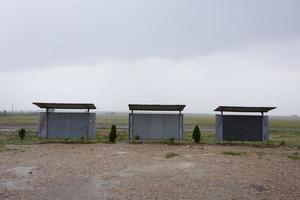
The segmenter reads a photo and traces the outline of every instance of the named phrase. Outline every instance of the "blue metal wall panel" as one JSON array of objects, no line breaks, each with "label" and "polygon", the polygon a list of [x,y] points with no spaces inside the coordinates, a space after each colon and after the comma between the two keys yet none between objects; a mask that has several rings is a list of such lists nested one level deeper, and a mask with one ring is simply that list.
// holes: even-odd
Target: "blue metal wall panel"
[{"label": "blue metal wall panel", "polygon": [[[180,139],[180,135],[181,133],[180,129],[181,127],[180,125],[181,123],[179,114],[138,114],[134,113],[133,115],[132,122],[132,126],[129,130],[129,138],[130,136],[130,132],[132,127],[133,135],[133,139],[137,135],[139,136],[141,140],[165,140],[173,138],[176,139]],[[129,116],[129,121],[130,123],[131,114]],[[181,116],[183,117],[182,113]]]},{"label": "blue metal wall panel", "polygon": [[263,127],[263,141],[267,142],[268,140],[269,142],[269,120],[268,116],[263,116],[263,125],[262,123]]},{"label": "blue metal wall panel", "polygon": [[223,117],[220,115],[216,115],[215,122],[215,134],[216,140],[217,142],[221,142],[223,139]]},{"label": "blue metal wall panel", "polygon": [[[66,113],[48,112],[48,120],[46,114],[47,113],[41,113],[40,116],[40,129],[39,127],[41,137],[56,138],[80,138],[82,137],[87,138],[87,135],[90,139],[95,137],[95,127],[96,113]],[[47,121],[48,123],[48,129],[47,126]]]}]

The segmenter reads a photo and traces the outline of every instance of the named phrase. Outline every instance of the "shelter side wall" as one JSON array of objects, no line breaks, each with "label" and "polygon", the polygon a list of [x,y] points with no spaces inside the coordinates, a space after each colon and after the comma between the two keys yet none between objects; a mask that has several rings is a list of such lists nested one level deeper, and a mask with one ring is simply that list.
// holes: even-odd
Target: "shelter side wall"
[{"label": "shelter side wall", "polygon": [[215,134],[216,140],[217,142],[221,142],[223,139],[223,116],[219,115],[216,115],[215,120]]},{"label": "shelter side wall", "polygon": [[89,138],[91,139],[95,138],[96,130],[96,113],[89,113],[90,118],[89,121]]},{"label": "shelter side wall", "polygon": [[128,119],[128,139],[132,139],[132,134],[131,136],[132,132],[132,115],[130,112]]},{"label": "shelter side wall", "polygon": [[262,126],[263,134],[263,141],[267,142],[268,140],[269,142],[269,117],[267,116],[263,116],[263,122],[262,124],[263,128]]},{"label": "shelter side wall", "polygon": [[[80,138],[82,137],[87,138],[87,137],[91,138],[95,138],[95,129],[96,113],[61,113],[49,112],[48,115],[48,120],[47,120],[46,113],[40,113],[40,136],[43,137],[53,138]],[[48,121],[48,132],[47,129],[47,121]]]},{"label": "shelter side wall", "polygon": [[[136,114],[134,113],[132,118],[132,122],[131,126],[132,130],[132,134],[133,139],[137,134],[139,136],[141,140],[165,140],[173,138],[176,139],[180,139],[181,129],[181,125],[180,115],[178,114]],[[182,113],[181,116],[183,117]]]},{"label": "shelter side wall", "polygon": [[39,116],[39,136],[43,138],[47,137],[46,136],[47,122],[47,117],[45,112],[41,112]]},{"label": "shelter side wall", "polygon": [[237,115],[223,115],[223,140],[234,141],[262,141],[263,139],[263,132],[262,128],[263,124],[262,120],[263,120],[262,116]]}]

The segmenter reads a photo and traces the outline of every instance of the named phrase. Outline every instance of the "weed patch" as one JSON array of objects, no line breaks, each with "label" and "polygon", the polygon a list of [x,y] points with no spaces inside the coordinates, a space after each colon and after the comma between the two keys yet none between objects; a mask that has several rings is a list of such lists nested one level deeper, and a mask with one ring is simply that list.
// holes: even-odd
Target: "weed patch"
[{"label": "weed patch", "polygon": [[294,152],[293,155],[287,156],[287,158],[294,160],[300,160],[300,154],[298,152]]},{"label": "weed patch", "polygon": [[246,152],[240,152],[226,151],[227,152],[222,152],[222,154],[226,155],[237,156],[241,156],[247,154]]},{"label": "weed patch", "polygon": [[179,156],[179,154],[173,152],[169,152],[164,156],[168,159],[174,157]]}]

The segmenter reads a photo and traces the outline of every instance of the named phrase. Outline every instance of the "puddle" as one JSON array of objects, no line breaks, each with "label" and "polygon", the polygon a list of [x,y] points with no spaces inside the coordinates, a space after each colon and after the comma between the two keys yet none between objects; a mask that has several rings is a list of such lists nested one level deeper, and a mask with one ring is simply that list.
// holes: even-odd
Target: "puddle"
[{"label": "puddle", "polygon": [[18,166],[20,167],[16,167],[8,170],[5,170],[10,173],[13,173],[18,176],[26,176],[30,175],[39,168],[35,167],[36,166],[27,167],[29,166]]}]

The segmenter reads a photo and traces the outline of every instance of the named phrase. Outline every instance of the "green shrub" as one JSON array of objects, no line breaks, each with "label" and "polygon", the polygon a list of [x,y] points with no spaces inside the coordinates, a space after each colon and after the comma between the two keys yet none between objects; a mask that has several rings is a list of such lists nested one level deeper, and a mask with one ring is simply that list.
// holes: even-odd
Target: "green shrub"
[{"label": "green shrub", "polygon": [[140,136],[139,135],[135,135],[134,139],[138,141],[140,140]]},{"label": "green shrub", "polygon": [[22,128],[18,131],[18,135],[22,141],[24,139],[26,134],[26,130]]},{"label": "green shrub", "polygon": [[198,126],[194,126],[196,127],[194,128],[192,137],[196,143],[199,143],[201,139],[201,134],[200,130]]},{"label": "green shrub", "polygon": [[117,136],[117,130],[116,125],[112,125],[111,130],[109,136],[109,142],[114,143],[116,142]]},{"label": "green shrub", "polygon": [[169,139],[169,144],[175,144],[175,138],[173,137]]}]

